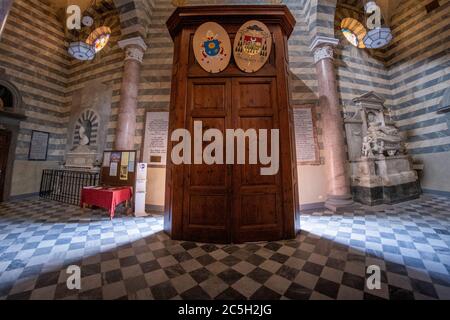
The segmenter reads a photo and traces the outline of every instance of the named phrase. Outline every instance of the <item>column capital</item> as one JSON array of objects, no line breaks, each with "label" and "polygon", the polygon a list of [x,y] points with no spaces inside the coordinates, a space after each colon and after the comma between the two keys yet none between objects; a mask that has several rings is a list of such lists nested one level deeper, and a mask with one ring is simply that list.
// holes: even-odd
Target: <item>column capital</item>
[{"label": "column capital", "polygon": [[126,54],[125,56],[125,60],[135,60],[141,63],[142,63],[144,54],[148,47],[147,46],[145,42],[142,38],[143,37],[132,37],[134,38],[125,39],[118,42],[118,46],[123,49],[124,49]]},{"label": "column capital", "polygon": [[318,36],[313,39],[313,40],[310,46],[310,50],[313,52],[314,58],[314,62],[316,63],[321,60],[326,58],[331,59],[335,58],[334,57],[334,48],[338,45],[339,41],[338,39],[328,37]]}]

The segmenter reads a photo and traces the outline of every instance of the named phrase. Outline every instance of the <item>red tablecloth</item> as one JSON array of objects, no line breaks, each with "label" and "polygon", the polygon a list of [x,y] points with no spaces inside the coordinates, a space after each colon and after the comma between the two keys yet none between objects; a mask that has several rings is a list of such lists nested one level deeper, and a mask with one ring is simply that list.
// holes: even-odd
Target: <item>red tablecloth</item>
[{"label": "red tablecloth", "polygon": [[117,205],[123,202],[131,200],[133,192],[131,187],[101,187],[88,187],[82,189],[81,196],[81,205],[83,208],[84,204],[92,205],[107,209],[109,211],[111,219],[114,217],[114,213]]}]

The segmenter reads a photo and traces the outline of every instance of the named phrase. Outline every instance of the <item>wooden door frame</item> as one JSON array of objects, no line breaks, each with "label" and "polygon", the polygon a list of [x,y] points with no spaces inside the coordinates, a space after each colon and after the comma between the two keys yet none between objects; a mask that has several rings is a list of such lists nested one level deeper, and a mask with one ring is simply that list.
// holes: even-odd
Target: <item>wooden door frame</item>
[{"label": "wooden door frame", "polygon": [[3,185],[0,185],[4,193],[0,193],[0,202],[4,202],[5,200],[5,189],[7,186],[7,177],[8,163],[10,150],[9,150],[11,145],[12,133],[8,130],[0,129],[0,135],[6,137],[6,141],[7,151],[4,171],[3,173],[3,168],[0,167],[0,184],[1,182],[1,178],[2,174],[4,177],[3,181]]},{"label": "wooden door frame", "polygon": [[7,132],[10,136],[9,148],[5,176],[2,198],[3,198],[3,202],[10,200],[11,196],[12,178],[14,162],[15,157],[14,157],[17,141],[18,133],[19,129],[18,124],[16,125],[9,123],[5,123],[1,117],[0,120],[0,131]]}]

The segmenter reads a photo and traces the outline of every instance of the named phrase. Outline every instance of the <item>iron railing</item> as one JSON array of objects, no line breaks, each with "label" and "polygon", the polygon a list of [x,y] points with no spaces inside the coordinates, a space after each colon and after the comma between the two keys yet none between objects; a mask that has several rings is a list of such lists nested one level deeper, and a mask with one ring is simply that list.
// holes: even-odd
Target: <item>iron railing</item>
[{"label": "iron railing", "polygon": [[88,186],[94,186],[99,184],[99,173],[83,172],[79,171],[59,170],[45,169],[47,170],[43,170],[39,196],[42,198],[53,200],[69,204],[78,205],[80,204],[80,196],[82,188]]}]

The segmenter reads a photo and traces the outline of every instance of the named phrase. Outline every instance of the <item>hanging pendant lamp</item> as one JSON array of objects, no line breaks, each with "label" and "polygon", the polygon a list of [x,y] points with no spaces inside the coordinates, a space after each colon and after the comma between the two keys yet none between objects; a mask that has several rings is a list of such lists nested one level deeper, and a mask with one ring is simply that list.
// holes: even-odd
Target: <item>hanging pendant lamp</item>
[{"label": "hanging pendant lamp", "polygon": [[390,28],[384,27],[380,27],[369,31],[363,40],[365,46],[370,49],[376,49],[381,48],[385,46],[391,42],[392,38],[392,36]]},{"label": "hanging pendant lamp", "polygon": [[70,56],[78,60],[85,61],[93,60],[98,52],[104,49],[109,42],[112,33],[110,28],[105,25],[105,21],[103,21],[98,24],[94,21],[97,9],[97,0],[92,0],[90,6],[83,12],[85,13],[81,20],[84,27],[82,30],[74,34],[72,34],[76,41],[72,41],[69,45],[68,52]]},{"label": "hanging pendant lamp", "polygon": [[71,42],[69,46],[68,51],[69,55],[78,60],[85,61],[89,61],[94,59],[96,53],[94,48],[86,43],[87,42],[80,41],[76,41],[78,42]]},{"label": "hanging pendant lamp", "polygon": [[373,14],[377,12],[379,16],[378,19],[378,23],[374,26],[375,25],[369,26],[368,23],[368,28],[370,29],[364,37],[363,42],[366,47],[370,49],[376,49],[381,48],[389,44],[392,39],[392,35],[391,31],[389,27],[383,27],[381,24],[381,8],[377,5],[375,1],[368,1],[364,7],[366,14]]}]

